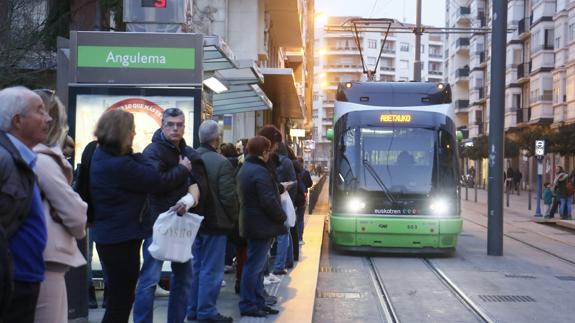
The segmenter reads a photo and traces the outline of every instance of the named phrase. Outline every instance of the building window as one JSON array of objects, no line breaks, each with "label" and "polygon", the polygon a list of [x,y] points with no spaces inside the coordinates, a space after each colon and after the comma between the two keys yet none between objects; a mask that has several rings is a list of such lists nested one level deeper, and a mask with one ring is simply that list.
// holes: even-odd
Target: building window
[{"label": "building window", "polygon": [[407,60],[400,60],[400,68],[403,69],[408,69],[409,67],[409,61]]},{"label": "building window", "polygon": [[571,23],[573,24],[569,24],[568,30],[569,42],[573,41],[575,38],[575,23]]},{"label": "building window", "polygon": [[[544,49],[553,49],[553,42],[554,34],[554,30],[550,29],[545,29],[544,32],[544,38],[545,36],[544,43]],[[559,48],[558,46],[557,48]]]},{"label": "building window", "polygon": [[421,47],[421,54],[424,54],[425,52],[425,45],[422,44]]},{"label": "building window", "polygon": [[367,59],[367,63],[370,65],[375,65],[376,61],[376,57],[368,57]]},{"label": "building window", "polygon": [[377,48],[377,40],[368,39],[368,48],[375,49]]},{"label": "building window", "polygon": [[409,43],[407,43],[401,42],[400,45],[400,50],[404,52],[409,52]]}]

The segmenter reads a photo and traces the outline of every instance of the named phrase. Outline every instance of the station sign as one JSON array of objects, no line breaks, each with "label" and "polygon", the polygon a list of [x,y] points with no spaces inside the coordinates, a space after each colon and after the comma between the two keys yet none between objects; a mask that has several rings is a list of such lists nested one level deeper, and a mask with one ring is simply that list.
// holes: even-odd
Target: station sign
[{"label": "station sign", "polygon": [[137,33],[82,32],[71,32],[71,62],[72,66],[70,78],[74,83],[136,84],[177,84],[196,85],[202,83],[203,73],[202,63],[203,51],[203,38],[202,34],[180,33]]},{"label": "station sign", "polygon": [[535,155],[537,159],[543,159],[545,154],[545,141],[543,140],[536,140],[535,143]]}]

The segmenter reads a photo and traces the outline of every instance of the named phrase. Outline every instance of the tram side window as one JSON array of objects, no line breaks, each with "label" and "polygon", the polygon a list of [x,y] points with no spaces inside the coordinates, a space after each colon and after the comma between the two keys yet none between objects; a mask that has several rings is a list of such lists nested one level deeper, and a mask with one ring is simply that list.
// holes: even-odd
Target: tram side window
[{"label": "tram side window", "polygon": [[341,142],[339,144],[339,156],[338,160],[339,166],[339,173],[336,179],[339,189],[353,189],[353,185],[356,185],[356,173],[357,159],[355,154],[356,148],[355,129],[349,129],[342,134]]},{"label": "tram side window", "polygon": [[438,143],[439,153],[439,170],[440,176],[438,177],[440,186],[444,188],[453,187],[456,185],[456,170],[457,164],[455,161],[455,147],[454,140],[453,136],[443,130],[439,130],[439,139]]}]

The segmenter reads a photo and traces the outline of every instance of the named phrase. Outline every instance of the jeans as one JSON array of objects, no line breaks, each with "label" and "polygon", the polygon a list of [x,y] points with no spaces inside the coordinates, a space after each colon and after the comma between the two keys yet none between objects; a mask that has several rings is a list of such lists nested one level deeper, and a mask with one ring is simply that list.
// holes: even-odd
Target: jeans
[{"label": "jeans", "polygon": [[263,278],[267,259],[267,255],[271,246],[272,239],[255,240],[257,239],[247,239],[247,260],[244,265],[241,279],[240,290],[240,297],[239,308],[241,313],[259,310],[263,308],[265,304]]},{"label": "jeans", "polygon": [[25,282],[15,281],[12,296],[8,303],[4,317],[0,316],[0,322],[9,323],[34,323],[35,311],[40,289],[40,282]]},{"label": "jeans", "polygon": [[559,201],[560,205],[559,206],[559,213],[561,218],[571,218],[572,210],[572,197],[570,196],[568,197],[561,197]]},{"label": "jeans", "polygon": [[106,273],[106,287],[108,291],[108,299],[105,313],[102,322],[105,323],[117,323],[128,322],[134,299],[134,293],[137,283],[140,264],[140,249],[142,241],[138,239],[112,244],[100,244],[96,243],[97,250]]},{"label": "jeans", "polygon": [[[133,318],[135,323],[144,322],[153,322],[154,300],[156,286],[160,281],[163,262],[152,257],[147,249],[152,242],[152,237],[148,237],[144,242],[142,253],[144,261],[140,273],[137,287],[133,313]],[[168,315],[167,322],[184,322],[186,313],[185,308],[190,295],[192,275],[192,260],[185,263],[171,262],[172,273],[170,280],[170,293],[168,307]]]},{"label": "jeans", "polygon": [[210,318],[218,314],[216,304],[224,274],[224,264],[227,236],[223,235],[202,233],[198,233],[193,245],[193,271],[191,295],[188,304],[188,316],[192,317],[196,316],[198,320]]},{"label": "jeans", "polygon": [[293,265],[294,260],[293,257],[293,250],[291,242],[291,235],[288,229],[288,233],[280,235],[276,238],[277,240],[276,256],[274,264],[273,271],[280,271],[285,269],[287,264]]}]

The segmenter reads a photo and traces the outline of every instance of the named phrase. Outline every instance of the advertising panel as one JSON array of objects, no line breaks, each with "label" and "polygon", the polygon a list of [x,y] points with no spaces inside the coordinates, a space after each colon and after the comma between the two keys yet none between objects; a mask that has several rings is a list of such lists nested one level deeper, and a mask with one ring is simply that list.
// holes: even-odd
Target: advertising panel
[{"label": "advertising panel", "polygon": [[137,91],[140,93],[129,93],[135,91],[113,91],[117,93],[105,93],[88,88],[72,88],[70,99],[75,109],[70,111],[70,131],[75,140],[75,161],[78,162],[85,146],[90,142],[95,139],[93,135],[96,125],[101,115],[109,110],[120,109],[133,113],[136,127],[136,134],[133,144],[134,152],[142,152],[151,141],[154,132],[161,127],[161,118],[164,111],[169,108],[180,108],[185,114],[185,128],[184,139],[189,146],[194,146],[199,118],[199,91],[195,92],[189,89],[182,89],[177,93],[163,88],[164,93],[158,92],[160,89]]}]

